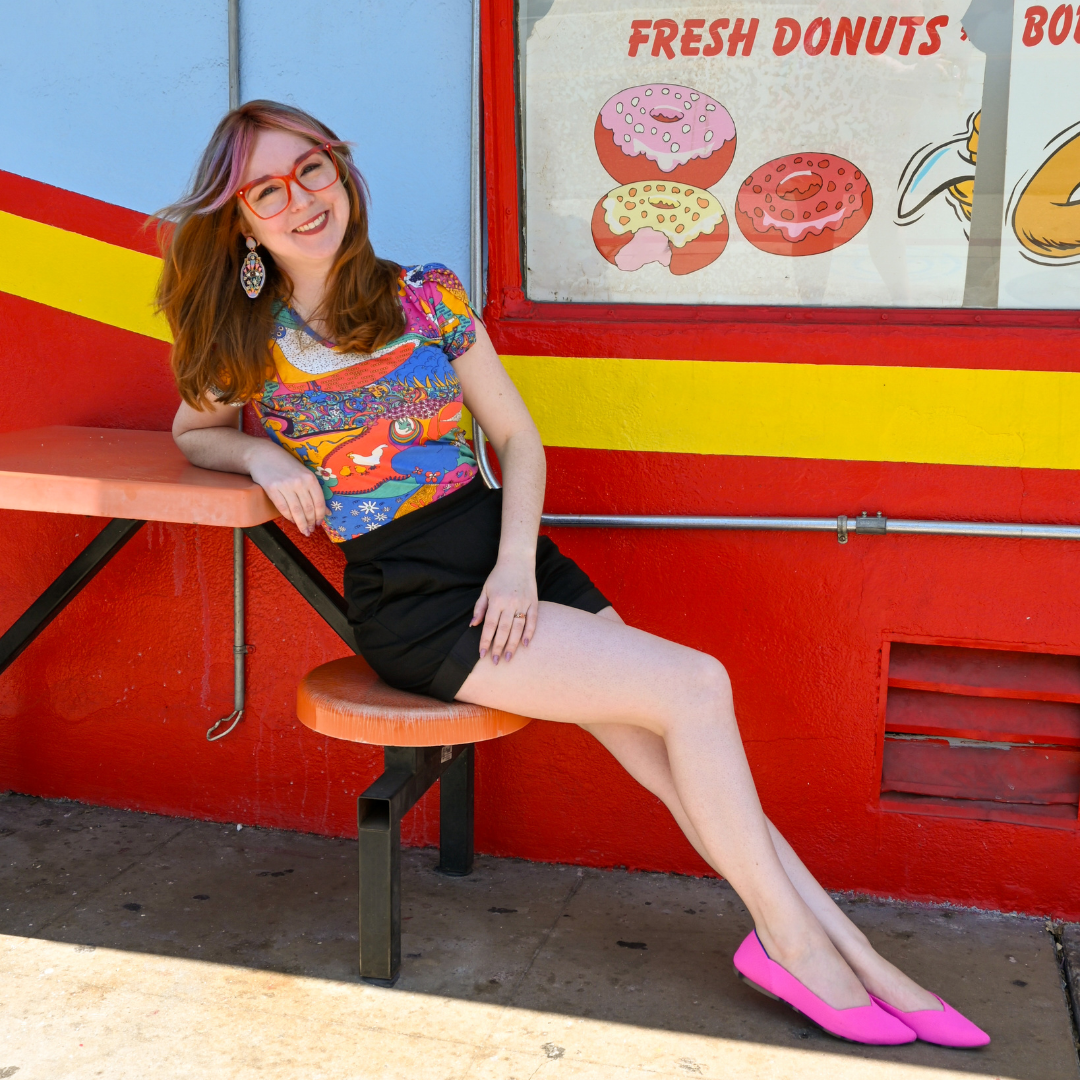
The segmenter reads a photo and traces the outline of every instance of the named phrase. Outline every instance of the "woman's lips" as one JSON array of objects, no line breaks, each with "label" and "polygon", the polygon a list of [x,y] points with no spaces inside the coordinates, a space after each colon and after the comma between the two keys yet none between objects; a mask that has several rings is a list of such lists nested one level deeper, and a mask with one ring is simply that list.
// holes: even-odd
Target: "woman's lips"
[{"label": "woman's lips", "polygon": [[323,211],[318,215],[294,229],[293,231],[305,236],[317,233],[323,230],[328,222],[329,216],[328,211]]}]

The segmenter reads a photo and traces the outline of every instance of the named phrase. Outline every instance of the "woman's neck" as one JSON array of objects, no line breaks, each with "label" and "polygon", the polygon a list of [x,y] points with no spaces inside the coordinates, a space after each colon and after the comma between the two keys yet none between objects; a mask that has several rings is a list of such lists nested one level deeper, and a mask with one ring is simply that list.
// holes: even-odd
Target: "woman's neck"
[{"label": "woman's neck", "polygon": [[321,273],[314,273],[308,271],[295,274],[289,272],[294,287],[288,301],[292,308],[313,330],[324,336],[327,329],[325,321],[319,314],[325,299],[328,270]]}]

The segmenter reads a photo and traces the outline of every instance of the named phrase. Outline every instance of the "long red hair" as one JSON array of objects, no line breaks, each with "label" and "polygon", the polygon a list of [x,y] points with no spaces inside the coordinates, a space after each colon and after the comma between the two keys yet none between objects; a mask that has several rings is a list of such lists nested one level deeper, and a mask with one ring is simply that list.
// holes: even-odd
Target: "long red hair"
[{"label": "long red hair", "polygon": [[240,267],[247,254],[237,190],[259,131],[278,129],[308,137],[314,145],[329,143],[349,199],[350,212],[342,243],[328,280],[326,298],[319,314],[336,346],[344,352],[370,352],[403,333],[405,320],[398,297],[399,265],[376,257],[369,240],[366,185],[346,145],[328,127],[300,109],[267,100],[253,100],[228,113],[218,125],[203,154],[187,193],[158,217],[173,228],[159,228],[165,264],[157,291],[157,307],[168,319],[174,338],[171,361],[179,392],[186,403],[201,410],[208,392],[223,403],[243,402],[258,394],[272,369],[270,346],[278,304],[289,301],[293,285],[266,250],[259,250],[266,269],[266,282],[258,299],[250,300],[240,286]]}]

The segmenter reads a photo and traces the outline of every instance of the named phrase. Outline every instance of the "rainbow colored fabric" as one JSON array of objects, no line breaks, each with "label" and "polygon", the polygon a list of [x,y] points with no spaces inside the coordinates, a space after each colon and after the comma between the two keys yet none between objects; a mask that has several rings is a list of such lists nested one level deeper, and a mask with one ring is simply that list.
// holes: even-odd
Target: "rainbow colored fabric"
[{"label": "rainbow colored fabric", "polygon": [[398,291],[407,322],[404,334],[369,355],[339,353],[312,333],[289,308],[281,308],[272,347],[275,374],[252,404],[269,435],[311,469],[321,481],[328,510],[324,528],[335,543],[354,538],[454,492],[475,477],[478,467],[461,425],[462,389],[451,362],[476,343],[475,325],[464,288],[455,274],[439,263],[403,268]]}]

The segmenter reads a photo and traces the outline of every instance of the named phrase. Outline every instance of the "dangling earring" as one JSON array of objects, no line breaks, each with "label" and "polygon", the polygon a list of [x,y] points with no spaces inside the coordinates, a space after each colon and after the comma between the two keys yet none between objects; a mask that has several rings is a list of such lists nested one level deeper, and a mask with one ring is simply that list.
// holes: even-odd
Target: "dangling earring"
[{"label": "dangling earring", "polygon": [[240,276],[241,284],[247,296],[254,301],[259,295],[265,282],[266,273],[264,264],[256,251],[257,241],[249,235],[246,240],[246,246],[250,250],[241,267]]}]

